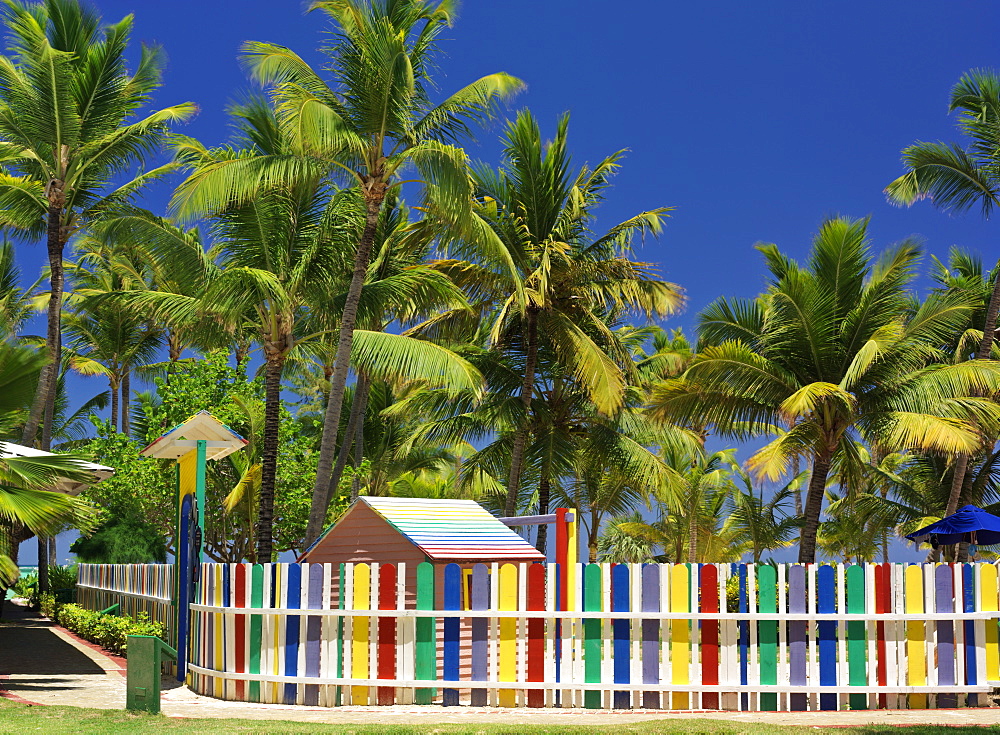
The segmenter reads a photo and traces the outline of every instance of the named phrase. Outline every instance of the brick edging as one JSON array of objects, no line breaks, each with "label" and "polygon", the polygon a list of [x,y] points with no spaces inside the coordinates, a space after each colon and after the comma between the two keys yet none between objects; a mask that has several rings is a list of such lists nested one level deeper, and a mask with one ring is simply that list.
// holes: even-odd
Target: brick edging
[{"label": "brick edging", "polygon": [[10,679],[8,674],[0,674],[0,697],[17,703],[38,706],[45,706],[40,703],[34,702],[10,691],[4,682]]}]

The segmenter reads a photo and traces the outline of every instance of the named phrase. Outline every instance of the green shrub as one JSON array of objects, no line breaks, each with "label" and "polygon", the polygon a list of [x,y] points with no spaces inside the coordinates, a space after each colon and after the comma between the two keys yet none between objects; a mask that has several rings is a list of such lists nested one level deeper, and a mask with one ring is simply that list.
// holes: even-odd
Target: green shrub
[{"label": "green shrub", "polygon": [[22,598],[29,601],[29,605],[33,597],[37,598],[37,584],[38,582],[37,573],[29,573],[19,578],[12,587],[13,592],[15,597]]},{"label": "green shrub", "polygon": [[41,600],[43,614],[53,619],[60,625],[84,639],[96,644],[109,651],[123,656],[127,656],[127,636],[134,635],[164,637],[164,626],[160,623],[151,621],[145,612],[140,612],[136,619],[105,614],[95,611],[88,610],[76,604],[58,604],[52,594],[44,594]]},{"label": "green shrub", "polygon": [[78,564],[72,564],[65,566],[50,565],[48,573],[49,575],[49,585],[51,590],[75,589],[78,575]]},{"label": "green shrub", "polygon": [[[40,597],[38,587],[38,578],[37,571],[18,578],[13,587],[14,596],[25,599],[29,607],[36,610],[40,609]],[[53,591],[62,590],[75,590],[77,579],[77,564],[65,566],[53,565],[49,567],[49,589]]]},{"label": "green shrub", "polygon": [[55,619],[57,607],[59,606],[54,595],[50,593],[44,593],[39,596],[39,608],[43,615],[51,619]]}]

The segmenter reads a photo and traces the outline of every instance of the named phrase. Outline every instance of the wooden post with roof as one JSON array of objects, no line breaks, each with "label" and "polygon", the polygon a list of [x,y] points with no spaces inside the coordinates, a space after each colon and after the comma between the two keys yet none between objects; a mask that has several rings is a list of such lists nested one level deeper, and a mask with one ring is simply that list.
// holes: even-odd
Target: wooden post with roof
[{"label": "wooden post with roof", "polygon": [[179,681],[185,681],[186,671],[189,607],[195,592],[195,576],[201,560],[201,531],[204,527],[206,465],[208,460],[217,460],[245,447],[248,442],[206,411],[201,411],[164,434],[142,450],[141,454],[152,458],[176,460],[177,505],[174,598],[176,613],[177,647],[177,675]]}]

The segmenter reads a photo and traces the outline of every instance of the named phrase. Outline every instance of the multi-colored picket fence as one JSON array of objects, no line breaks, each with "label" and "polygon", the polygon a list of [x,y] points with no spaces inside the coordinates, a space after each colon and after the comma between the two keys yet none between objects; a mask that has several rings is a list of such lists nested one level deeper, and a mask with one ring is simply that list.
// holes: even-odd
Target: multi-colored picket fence
[{"label": "multi-colored picket fence", "polygon": [[314,705],[420,703],[545,707],[789,710],[949,707],[986,704],[987,693],[1000,684],[998,570],[990,564],[862,565],[645,564],[515,565],[433,566],[426,562],[417,568],[415,589],[407,589],[405,565],[203,564],[199,597],[191,607],[190,684],[195,691],[224,699]]},{"label": "multi-colored picket fence", "polygon": [[173,593],[174,566],[170,564],[79,564],[78,569],[76,602],[89,610],[104,610],[116,604],[120,605],[120,615],[136,618],[140,612],[146,613],[151,620],[164,624],[168,644],[176,646],[175,613],[172,600]]}]

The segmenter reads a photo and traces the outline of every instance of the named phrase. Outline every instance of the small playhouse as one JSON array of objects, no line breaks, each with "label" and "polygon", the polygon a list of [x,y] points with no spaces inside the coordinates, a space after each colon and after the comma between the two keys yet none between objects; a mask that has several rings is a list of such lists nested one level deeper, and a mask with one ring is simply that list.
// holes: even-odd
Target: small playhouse
[{"label": "small playhouse", "polygon": [[470,569],[476,563],[543,562],[546,558],[536,548],[476,502],[465,500],[360,496],[350,507],[297,561],[313,563],[406,563],[406,589],[414,589],[417,565],[427,561],[440,568],[453,562]]}]

